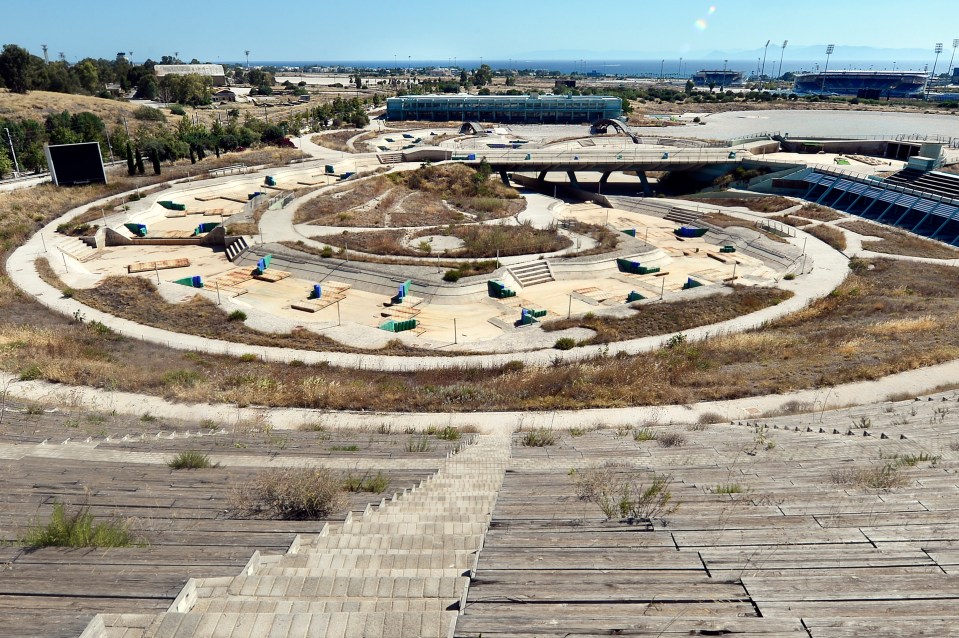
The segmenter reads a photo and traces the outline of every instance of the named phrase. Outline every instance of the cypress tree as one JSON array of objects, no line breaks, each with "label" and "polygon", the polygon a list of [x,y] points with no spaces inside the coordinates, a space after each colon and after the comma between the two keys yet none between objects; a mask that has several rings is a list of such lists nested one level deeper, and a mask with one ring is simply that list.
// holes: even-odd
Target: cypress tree
[{"label": "cypress tree", "polygon": [[127,142],[126,149],[126,157],[128,172],[129,176],[134,176],[136,171],[133,152],[131,145]]},{"label": "cypress tree", "polygon": [[153,167],[154,174],[158,176],[161,175],[161,166],[159,154],[156,149],[152,149],[150,154]]},{"label": "cypress tree", "polygon": [[138,147],[135,150],[136,169],[138,174],[143,175],[145,171],[142,155]]}]

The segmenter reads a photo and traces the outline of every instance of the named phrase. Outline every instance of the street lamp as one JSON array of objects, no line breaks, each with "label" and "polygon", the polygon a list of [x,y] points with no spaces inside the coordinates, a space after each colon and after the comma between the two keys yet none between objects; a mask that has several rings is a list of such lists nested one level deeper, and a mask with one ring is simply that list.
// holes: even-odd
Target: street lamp
[{"label": "street lamp", "polygon": [[781,58],[779,67],[779,71],[778,78],[782,78],[782,71],[784,55],[785,50],[788,44],[788,40],[785,40],[782,45]]},{"label": "street lamp", "polygon": [[955,59],[956,49],[959,48],[959,39],[954,39],[952,45],[953,43],[953,50],[952,55],[948,69],[951,71],[954,69],[953,64]]},{"label": "street lamp", "polygon": [[763,60],[759,80],[762,85],[764,78],[764,73],[766,58],[768,52],[768,48],[772,40],[768,40],[765,46]]},{"label": "street lamp", "polygon": [[929,78],[926,91],[926,100],[928,100],[930,91],[931,91],[931,86],[934,80],[939,57],[943,50],[943,43],[936,43],[935,50],[936,56],[932,72]]},{"label": "street lamp", "polygon": [[724,92],[725,86],[726,75],[728,63],[728,59],[727,58],[724,62],[723,74],[721,80],[721,92]]},{"label": "street lamp", "polygon": [[4,129],[7,135],[12,157],[14,161],[16,174],[19,176],[20,170],[13,144],[11,135],[9,129],[5,127]]},{"label": "street lamp", "polygon": [[827,58],[825,68],[822,77],[821,89],[820,94],[820,98],[824,94],[824,90],[828,69],[830,56],[833,54],[835,47],[834,43],[827,46],[826,52]]}]

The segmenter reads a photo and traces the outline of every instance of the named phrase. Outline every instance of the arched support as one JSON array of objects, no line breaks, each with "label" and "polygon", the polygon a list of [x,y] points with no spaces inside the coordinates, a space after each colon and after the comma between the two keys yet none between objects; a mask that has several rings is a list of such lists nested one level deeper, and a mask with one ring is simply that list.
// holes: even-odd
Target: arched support
[{"label": "arched support", "polygon": [[611,172],[604,172],[601,177],[600,180],[600,184],[604,184],[608,183],[608,180],[611,174]]},{"label": "arched support", "polygon": [[506,187],[512,187],[506,170],[502,169],[499,171],[501,179],[503,183]]},{"label": "arched support", "polygon": [[548,174],[548,171],[541,171],[539,174],[538,178],[537,178],[539,182],[545,182],[546,178]]},{"label": "arched support", "polygon": [[647,176],[645,171],[636,171],[639,178],[641,182],[643,189],[644,195],[648,196],[652,194],[652,191],[649,184]]},{"label": "arched support", "polygon": [[576,177],[575,171],[567,171],[567,174],[569,178],[571,184],[576,185],[578,185],[578,181]]}]

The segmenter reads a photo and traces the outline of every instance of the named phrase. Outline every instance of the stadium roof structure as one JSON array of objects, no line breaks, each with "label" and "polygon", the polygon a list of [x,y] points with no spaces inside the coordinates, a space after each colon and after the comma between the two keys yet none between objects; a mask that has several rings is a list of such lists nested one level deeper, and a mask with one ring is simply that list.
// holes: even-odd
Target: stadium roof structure
[{"label": "stadium roof structure", "polygon": [[157,77],[162,77],[166,75],[182,75],[193,74],[212,77],[225,76],[225,71],[223,66],[219,64],[181,64],[179,65],[158,65],[154,66]]}]

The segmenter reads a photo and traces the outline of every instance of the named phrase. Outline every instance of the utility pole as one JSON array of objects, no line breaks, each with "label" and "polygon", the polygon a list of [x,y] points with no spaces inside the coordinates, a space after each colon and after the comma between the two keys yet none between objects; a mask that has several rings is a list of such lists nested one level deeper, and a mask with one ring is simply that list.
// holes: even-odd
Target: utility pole
[{"label": "utility pole", "polygon": [[820,97],[823,97],[830,57],[833,53],[835,48],[835,44],[828,44],[826,51],[827,58],[824,73],[823,71],[821,86]]},{"label": "utility pole", "polygon": [[779,73],[777,77],[780,78],[783,76],[782,71],[784,55],[785,50],[788,44],[788,40],[785,40],[782,45],[781,58],[779,68]]}]

